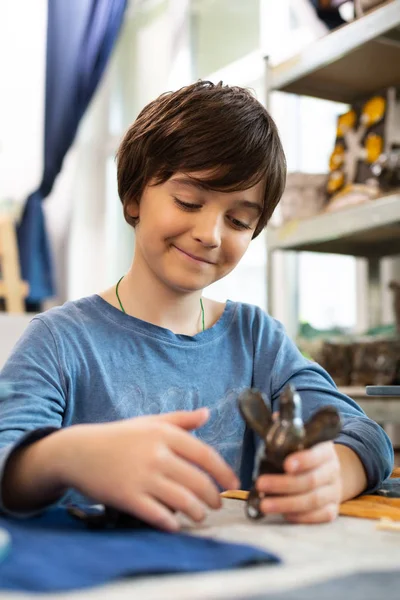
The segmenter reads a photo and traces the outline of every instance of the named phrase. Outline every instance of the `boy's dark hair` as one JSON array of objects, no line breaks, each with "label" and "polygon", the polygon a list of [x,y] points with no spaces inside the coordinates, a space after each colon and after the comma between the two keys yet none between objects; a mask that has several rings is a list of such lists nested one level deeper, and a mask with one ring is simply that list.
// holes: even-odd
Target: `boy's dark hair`
[{"label": "boy's dark hair", "polygon": [[124,206],[124,216],[128,223],[135,225],[137,221],[128,215],[126,208],[135,197],[139,201],[146,186],[152,179],[157,184],[165,183],[176,172],[193,173],[202,171],[211,173],[208,178],[195,179],[203,188],[228,192],[247,189],[260,181],[265,180],[263,209],[253,237],[257,236],[267,224],[283,193],[286,177],[286,161],[276,126],[268,112],[247,89],[202,80],[176,91],[163,94],[146,106],[125,134],[117,153],[117,171],[119,196]]}]

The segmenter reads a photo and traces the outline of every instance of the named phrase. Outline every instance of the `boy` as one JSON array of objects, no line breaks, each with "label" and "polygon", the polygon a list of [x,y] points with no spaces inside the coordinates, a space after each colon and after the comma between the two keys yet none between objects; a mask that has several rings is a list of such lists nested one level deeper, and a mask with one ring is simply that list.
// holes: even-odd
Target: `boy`
[{"label": "boy", "polygon": [[177,530],[176,509],[197,521],[204,519],[206,507],[220,507],[219,487],[250,487],[255,441],[240,418],[236,402],[239,391],[254,386],[267,394],[275,411],[281,390],[291,381],[301,393],[305,420],[321,405],[334,404],[341,412],[344,427],[335,444],[325,443],[287,457],[285,475],[260,476],[257,489],[273,496],[262,500],[261,511],[283,513],[289,521],[303,523],[331,521],[337,514],[339,502],[376,487],[391,473],[393,454],[388,437],[352,400],[340,394],[327,373],[317,365],[303,358],[279,324],[256,307],[234,302],[220,303],[201,297],[203,289],[236,267],[251,241],[265,227],[284,190],[286,163],[275,124],[265,109],[244,89],[199,81],[176,92],[165,94],[146,106],[125,135],[118,152],[118,186],[126,220],[135,227],[135,253],[130,271],[109,291],[63,305],[35,317],[2,371],[2,379],[13,384],[13,395],[0,404],[1,482],[2,510],[25,515],[54,503],[75,501],[81,496],[127,511],[162,529]]}]

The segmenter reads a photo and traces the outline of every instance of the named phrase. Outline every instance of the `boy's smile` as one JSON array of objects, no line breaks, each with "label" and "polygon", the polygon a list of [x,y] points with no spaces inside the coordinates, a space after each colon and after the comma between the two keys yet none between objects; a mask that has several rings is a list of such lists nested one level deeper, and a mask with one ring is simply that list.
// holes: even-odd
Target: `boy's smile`
[{"label": "boy's smile", "polygon": [[128,208],[130,216],[137,217],[135,255],[133,267],[138,273],[149,272],[170,289],[183,292],[199,291],[228,274],[238,263],[244,254],[251,240],[262,209],[263,181],[246,190],[231,192],[204,189],[201,185],[201,174],[196,173],[196,178],[181,174],[176,174],[162,184],[147,186],[139,203],[132,203]]},{"label": "boy's smile", "polygon": [[175,245],[171,245],[175,248],[185,257],[190,260],[201,264],[215,264],[214,261],[198,256],[195,255]]}]

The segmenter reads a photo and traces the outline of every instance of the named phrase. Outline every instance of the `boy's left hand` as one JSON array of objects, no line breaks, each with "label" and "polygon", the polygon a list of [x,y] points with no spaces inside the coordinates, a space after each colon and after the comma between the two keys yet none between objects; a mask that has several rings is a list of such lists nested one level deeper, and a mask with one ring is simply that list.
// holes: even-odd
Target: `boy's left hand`
[{"label": "boy's left hand", "polygon": [[256,483],[257,490],[269,496],[260,501],[260,509],[264,514],[281,513],[289,522],[298,523],[320,523],[334,520],[337,516],[342,494],[341,466],[335,448],[334,443],[330,441],[318,444],[309,449],[294,453],[287,457],[284,464],[285,474],[260,475]]}]

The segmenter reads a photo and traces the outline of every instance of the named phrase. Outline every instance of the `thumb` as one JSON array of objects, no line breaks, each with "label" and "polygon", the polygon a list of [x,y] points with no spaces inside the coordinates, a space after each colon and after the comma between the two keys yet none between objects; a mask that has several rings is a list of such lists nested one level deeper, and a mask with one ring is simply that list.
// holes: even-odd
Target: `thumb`
[{"label": "thumb", "polygon": [[189,430],[195,429],[200,427],[208,421],[209,415],[209,409],[206,407],[205,407],[192,411],[177,411],[161,415],[162,420],[184,429]]}]

